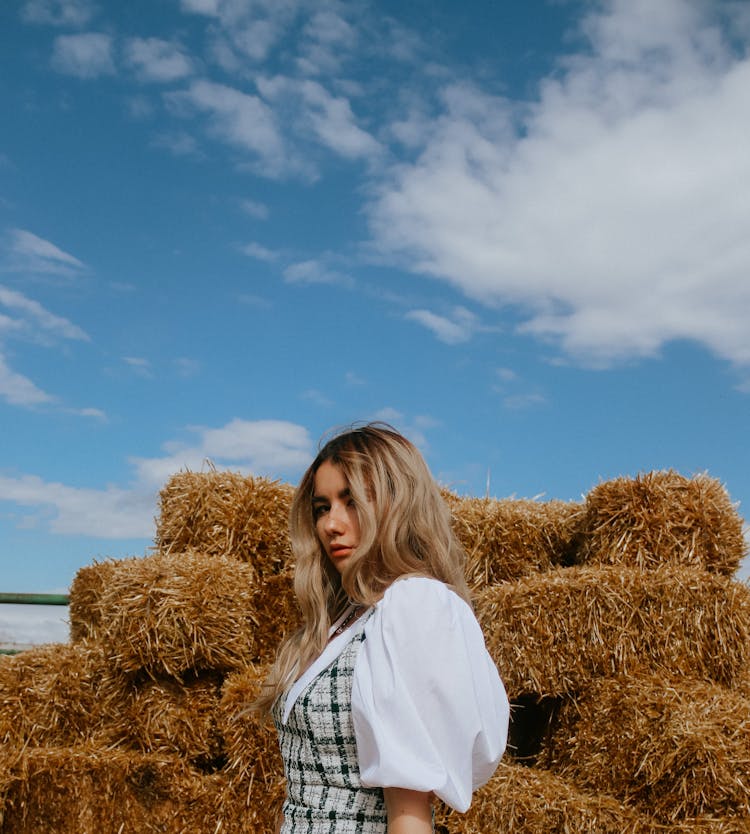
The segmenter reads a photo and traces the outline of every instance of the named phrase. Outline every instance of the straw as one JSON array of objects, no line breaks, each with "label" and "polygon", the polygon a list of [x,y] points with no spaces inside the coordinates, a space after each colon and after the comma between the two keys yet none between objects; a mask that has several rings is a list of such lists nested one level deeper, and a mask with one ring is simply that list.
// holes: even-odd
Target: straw
[{"label": "straw", "polygon": [[167,554],[199,549],[205,555],[232,558],[247,562],[262,576],[284,572],[288,567],[291,555],[288,533],[288,514],[294,489],[288,485],[262,478],[245,477],[237,473],[212,471],[202,473],[182,472],[171,477],[160,493],[160,514],[157,520],[156,545],[160,552]]},{"label": "straw", "polygon": [[582,545],[577,556],[580,562],[591,564],[620,564],[650,569],[666,563],[700,567],[724,575],[733,575],[747,550],[743,532],[743,524],[722,483],[702,473],[689,479],[673,471],[643,473],[635,478],[619,478],[599,484],[587,495],[582,529]]},{"label": "straw", "polygon": [[512,699],[531,692],[539,696],[570,695],[585,687],[593,678],[648,671],[707,679],[730,686],[746,678],[750,657],[750,586],[691,568],[664,567],[648,572],[627,567],[566,567],[480,592],[475,601],[477,615],[484,630],[488,646]]},{"label": "straw", "polygon": [[562,709],[547,752],[550,765],[561,775],[592,791],[607,790],[626,803],[639,806],[664,823],[701,816],[750,818],[750,700],[721,686],[701,681],[650,676],[599,680],[593,683],[581,698]]},{"label": "straw", "polygon": [[466,577],[473,590],[500,582],[513,581],[528,575],[548,570],[557,565],[564,564],[572,558],[571,549],[576,545],[575,536],[582,513],[582,505],[572,502],[555,501],[539,502],[531,500],[460,498],[444,490],[443,495],[452,512],[453,528],[467,554]]}]

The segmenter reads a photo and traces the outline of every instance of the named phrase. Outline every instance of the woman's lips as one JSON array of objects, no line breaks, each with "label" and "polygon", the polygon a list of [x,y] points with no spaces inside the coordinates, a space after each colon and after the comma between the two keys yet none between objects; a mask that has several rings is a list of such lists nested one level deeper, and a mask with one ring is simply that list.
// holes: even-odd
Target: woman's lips
[{"label": "woman's lips", "polygon": [[341,545],[332,545],[330,548],[330,553],[332,558],[342,558],[349,555],[352,551],[352,547]]}]

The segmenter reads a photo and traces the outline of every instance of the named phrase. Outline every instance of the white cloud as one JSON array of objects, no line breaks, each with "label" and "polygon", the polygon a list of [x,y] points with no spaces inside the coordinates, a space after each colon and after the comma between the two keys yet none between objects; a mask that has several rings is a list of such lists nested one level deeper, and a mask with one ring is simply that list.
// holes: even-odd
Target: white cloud
[{"label": "white cloud", "polygon": [[12,405],[30,407],[54,402],[55,398],[38,387],[28,378],[14,371],[8,366],[4,356],[0,353],[0,397]]},{"label": "white cloud", "polygon": [[75,76],[84,79],[90,79],[115,73],[115,67],[113,57],[113,43],[112,38],[109,34],[89,32],[71,35],[61,35],[55,38],[51,62],[54,69],[61,73]]},{"label": "white cloud", "polygon": [[8,231],[6,248],[10,255],[10,260],[6,267],[10,271],[20,271],[69,275],[85,269],[85,265],[81,261],[52,243],[24,229],[12,229]]},{"label": "white cloud", "polygon": [[172,474],[186,468],[200,470],[209,460],[218,466],[234,469],[248,473],[278,477],[285,473],[297,472],[310,462],[312,444],[308,431],[299,425],[283,421],[272,420],[250,421],[235,419],[223,427],[215,429],[201,427],[192,430],[199,436],[195,444],[171,443],[165,444],[165,450],[170,454],[157,458],[145,458],[131,457],[130,462],[136,467],[139,482],[157,487],[162,485]]},{"label": "white cloud", "polygon": [[278,260],[279,254],[278,252],[269,249],[255,242],[251,242],[251,243],[241,246],[240,251],[249,257],[269,263]]},{"label": "white cloud", "polygon": [[89,337],[82,329],[65,318],[56,315],[50,312],[37,302],[10,288],[0,285],[0,305],[21,315],[21,319],[12,320],[13,330],[17,335],[24,331],[31,334],[40,331],[47,336],[74,340],[89,341]]},{"label": "white cloud", "polygon": [[160,38],[131,38],[124,44],[124,52],[126,60],[135,71],[140,80],[166,83],[175,81],[185,78],[193,73],[193,62],[180,45]]},{"label": "white cloud", "polygon": [[351,277],[329,268],[315,258],[307,261],[298,262],[290,265],[283,270],[283,275],[286,282],[304,284],[338,284],[348,286],[353,284]]},{"label": "white cloud", "polygon": [[423,309],[412,310],[405,314],[405,318],[415,321],[427,328],[442,342],[452,345],[463,343],[469,341],[479,326],[476,316],[461,306],[454,309],[452,318],[448,318]]},{"label": "white cloud", "polygon": [[123,360],[136,374],[145,378],[152,378],[153,376],[151,361],[146,358],[142,357],[125,356]]},{"label": "white cloud", "polygon": [[348,159],[377,157],[383,150],[375,138],[357,124],[349,102],[346,98],[333,95],[318,82],[309,80],[300,80],[279,76],[274,78],[259,78],[256,83],[261,94],[265,99],[274,103],[280,108],[293,113],[294,117],[290,126],[306,139],[314,135],[321,145]]},{"label": "white cloud", "polygon": [[0,605],[0,643],[23,645],[64,642],[68,642],[69,637],[68,610],[67,606],[50,606],[11,604]]},{"label": "white cloud", "polygon": [[261,162],[256,169],[257,173],[272,177],[280,176],[294,170],[296,166],[287,156],[284,141],[277,125],[274,113],[260,98],[228,86],[200,79],[192,83],[187,91],[167,94],[167,100],[179,109],[183,106],[209,114],[209,131],[218,139],[259,157]]},{"label": "white cloud", "polygon": [[[152,538],[154,533],[153,519],[156,509],[157,492],[173,474],[186,468],[199,472],[209,460],[218,467],[240,472],[277,478],[289,475],[297,476],[313,458],[313,444],[305,427],[290,422],[275,420],[248,421],[236,419],[217,429],[203,427],[190,429],[195,438],[195,443],[167,442],[163,447],[167,454],[156,458],[131,457],[129,461],[134,469],[133,483],[126,487],[110,485],[102,489],[79,487],[44,480],[37,476],[28,474],[17,477],[0,476],[0,501],[34,509],[30,522],[47,527],[56,534],[88,536],[105,539]],[[24,516],[24,524],[29,522],[28,516]]]},{"label": "white cloud", "polygon": [[95,4],[89,0],[26,0],[21,9],[21,19],[28,23],[43,24],[58,26],[70,26],[74,27],[85,26],[95,14],[96,8]]},{"label": "white cloud", "polygon": [[202,370],[203,364],[198,360],[184,357],[180,357],[173,361],[179,375],[184,378],[190,378],[195,376]]},{"label": "white cloud", "polygon": [[103,490],[75,487],[53,482],[46,482],[33,474],[14,478],[0,476],[0,500],[11,502],[21,506],[39,508],[40,513],[39,520],[45,520],[51,532],[69,535],[83,535],[109,539],[146,537],[153,535],[153,524],[154,496],[148,493],[111,486]]},{"label": "white cloud", "polygon": [[560,345],[566,353],[590,364],[605,364],[623,358],[655,355],[668,340],[688,339],[739,365],[750,365],[750,280],[750,236],[746,233],[750,204],[750,156],[746,149],[750,126],[750,58],[730,48],[709,16],[714,5],[684,0],[612,0],[603,11],[589,12],[582,27],[591,40],[592,53],[571,58],[541,85],[538,101],[518,106],[463,86],[446,88],[443,114],[433,122],[431,136],[416,163],[397,167],[373,200],[370,216],[373,234],[382,250],[398,256],[412,270],[450,282],[472,298],[492,306],[515,305],[525,331]]},{"label": "white cloud", "polygon": [[248,199],[245,199],[240,202],[241,209],[247,214],[255,219],[264,220],[269,217],[269,210],[267,206],[260,202]]},{"label": "white cloud", "polygon": [[323,9],[314,13],[303,29],[302,36],[301,53],[297,63],[300,72],[305,75],[338,74],[343,57],[352,53],[357,48],[358,32],[341,15],[331,9]]},{"label": "white cloud", "polygon": [[153,147],[165,149],[177,157],[199,157],[203,155],[196,138],[192,135],[183,131],[179,131],[168,133],[161,133],[154,137],[151,143]]}]

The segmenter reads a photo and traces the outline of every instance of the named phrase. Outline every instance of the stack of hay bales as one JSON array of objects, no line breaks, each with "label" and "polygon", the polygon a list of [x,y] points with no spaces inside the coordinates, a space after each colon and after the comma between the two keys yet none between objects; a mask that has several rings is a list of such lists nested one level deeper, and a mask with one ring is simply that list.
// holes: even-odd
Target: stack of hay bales
[{"label": "stack of hay bales", "polygon": [[[490,782],[478,792],[467,816],[438,807],[435,828],[442,834],[580,834],[653,834],[657,832],[750,834],[750,588],[731,579],[744,553],[742,524],[724,489],[714,479],[663,472],[601,483],[581,503],[472,499],[444,493],[468,556],[467,573],[488,645],[514,702],[509,753]],[[79,571],[70,593],[71,644],[38,648],[0,662],[0,823],[7,834],[129,832],[273,832],[284,786],[275,733],[246,712],[280,637],[297,624],[286,522],[293,489],[277,483],[225,473],[179,473],[163,488],[155,552],[146,558],[94,563]]]}]

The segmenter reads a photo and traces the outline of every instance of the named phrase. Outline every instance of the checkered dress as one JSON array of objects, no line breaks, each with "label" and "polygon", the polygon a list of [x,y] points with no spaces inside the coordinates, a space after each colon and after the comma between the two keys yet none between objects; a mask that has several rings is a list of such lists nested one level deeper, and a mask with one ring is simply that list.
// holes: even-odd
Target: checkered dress
[{"label": "checkered dress", "polygon": [[284,821],[280,834],[386,834],[387,819],[382,788],[366,788],[361,785],[356,745],[351,713],[351,689],[356,657],[364,637],[363,624],[370,614],[363,616],[357,633],[337,658],[302,691],[294,705],[285,724],[281,723],[285,699],[281,697],[273,709],[287,781],[287,796],[284,806]]}]

